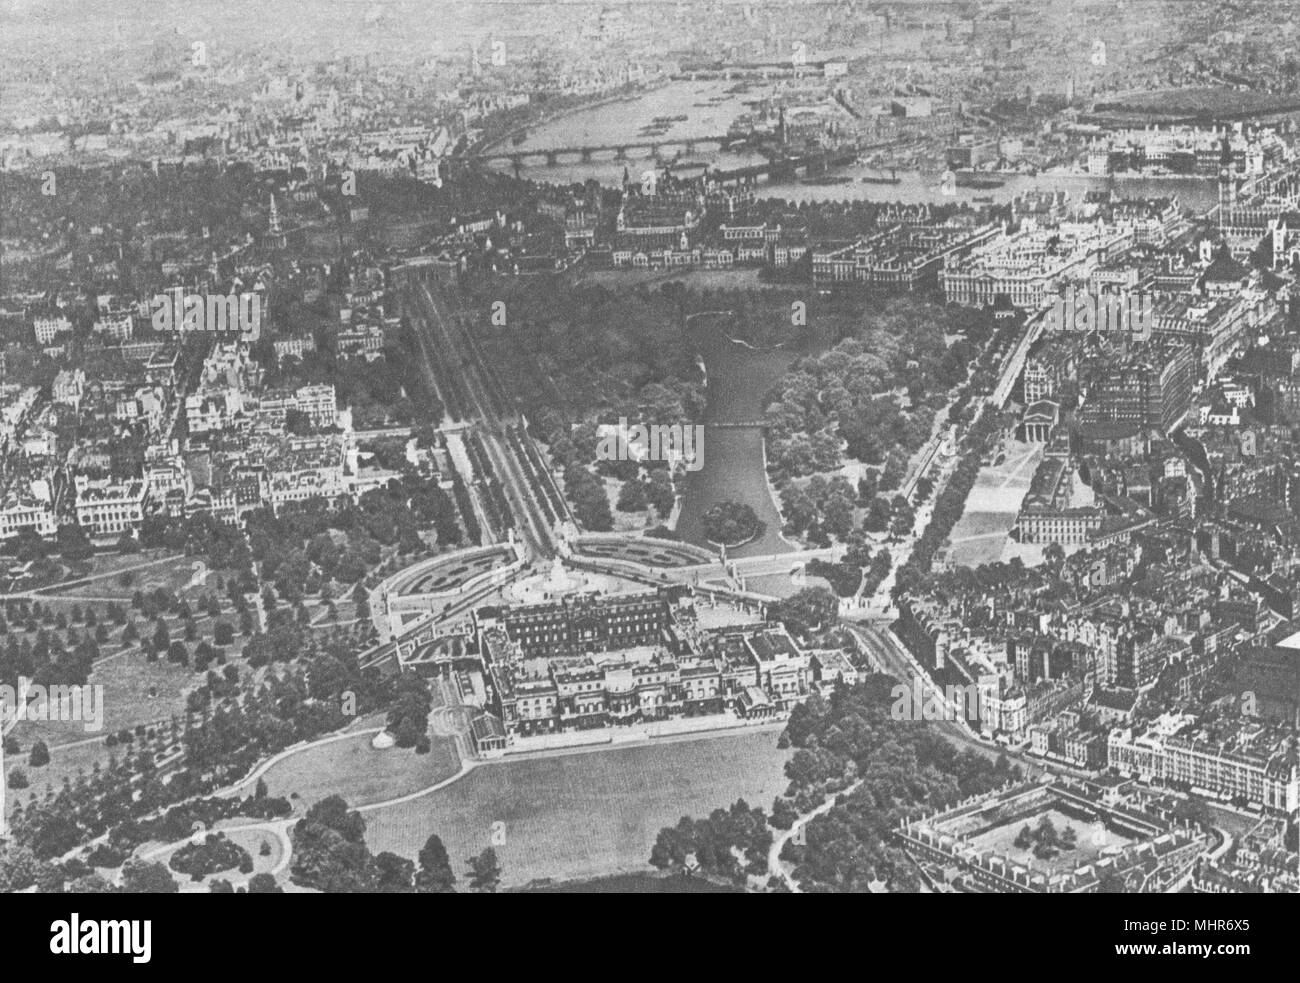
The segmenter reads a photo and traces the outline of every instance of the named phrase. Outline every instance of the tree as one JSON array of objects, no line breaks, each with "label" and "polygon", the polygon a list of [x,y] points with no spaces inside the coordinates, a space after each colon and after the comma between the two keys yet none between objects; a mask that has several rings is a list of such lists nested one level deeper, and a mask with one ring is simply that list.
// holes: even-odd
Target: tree
[{"label": "tree", "polygon": [[627,481],[622,485],[617,502],[618,510],[624,512],[636,512],[643,511],[648,505],[648,498],[645,484],[638,479],[634,478]]},{"label": "tree", "polygon": [[334,794],[313,805],[306,814],[302,822],[317,823],[339,832],[348,842],[359,843],[364,842],[365,821],[359,812],[349,810],[346,802],[339,794]]},{"label": "tree", "polygon": [[283,893],[283,889],[278,884],[273,876],[268,873],[259,873],[250,878],[247,889],[249,894],[276,894]]},{"label": "tree", "polygon": [[415,890],[420,893],[450,893],[454,891],[455,878],[448,853],[442,841],[436,834],[431,834],[418,855],[419,868],[415,876]]},{"label": "tree", "polygon": [[8,787],[12,790],[20,790],[28,788],[30,783],[25,772],[19,767],[15,767],[10,770],[8,780]]},{"label": "tree", "polygon": [[314,428],[310,417],[306,412],[292,407],[286,412],[285,423],[285,430],[295,436],[306,436],[311,434]]},{"label": "tree", "polygon": [[1065,560],[1065,552],[1063,546],[1057,542],[1053,542],[1048,544],[1044,551],[1044,559],[1047,565],[1053,570],[1059,571]]},{"label": "tree", "polygon": [[194,654],[193,667],[199,671],[206,669],[209,664],[216,656],[216,650],[205,640],[199,643],[195,650]]},{"label": "tree", "polygon": [[359,813],[349,810],[345,801],[339,795],[332,795],[311,807],[304,818],[293,828],[293,863],[290,871],[294,882],[329,893],[363,893],[376,891],[380,873],[364,842],[365,822]]},{"label": "tree", "polygon": [[415,747],[421,738],[427,735],[429,713],[432,708],[432,701],[427,684],[414,673],[398,679],[396,697],[387,717],[387,729],[394,735],[398,747],[406,748]]},{"label": "tree", "polygon": [[381,893],[410,893],[413,889],[415,866],[413,862],[390,852],[382,852],[375,857],[375,864],[378,874],[377,890]]},{"label": "tree", "polygon": [[224,621],[220,621],[215,624],[213,629],[214,639],[214,643],[219,646],[228,646],[233,644],[234,638],[234,630],[232,625]]},{"label": "tree", "polygon": [[42,767],[48,764],[50,760],[50,753],[47,745],[43,740],[38,740],[33,743],[29,757],[29,765],[32,767]]},{"label": "tree", "polygon": [[675,504],[676,495],[671,476],[667,469],[655,469],[650,472],[648,480],[645,485],[647,500],[656,510],[661,518],[667,518],[671,513]]},{"label": "tree", "polygon": [[65,889],[66,893],[85,894],[107,894],[116,893],[116,889],[100,875],[92,873],[67,882]]},{"label": "tree", "polygon": [[748,505],[734,501],[718,502],[710,507],[703,516],[704,533],[711,542],[727,545],[736,545],[751,539],[759,532],[760,524],[755,511]]},{"label": "tree", "polygon": [[494,894],[501,880],[502,869],[493,847],[487,847],[479,855],[468,859],[469,869],[469,879],[471,890]]},{"label": "tree", "polygon": [[609,531],[614,527],[604,483],[589,469],[576,464],[566,469],[564,478],[566,491],[572,503],[575,517],[582,527],[590,531]]},{"label": "tree", "polygon": [[805,635],[832,624],[838,616],[839,603],[834,593],[822,587],[807,587],[793,595],[778,602],[770,608],[772,618],[782,623],[792,634]]},{"label": "tree", "polygon": [[59,526],[56,536],[56,545],[59,552],[65,560],[73,561],[87,559],[94,555],[94,549],[84,529],[78,524],[67,523]]},{"label": "tree", "polygon": [[891,516],[891,510],[888,501],[881,496],[877,496],[872,500],[867,513],[863,520],[863,528],[870,532],[883,532],[888,526]]},{"label": "tree", "polygon": [[122,889],[124,893],[147,893],[166,894],[178,892],[178,887],[167,868],[161,863],[151,863],[138,859],[131,859],[123,868]]}]

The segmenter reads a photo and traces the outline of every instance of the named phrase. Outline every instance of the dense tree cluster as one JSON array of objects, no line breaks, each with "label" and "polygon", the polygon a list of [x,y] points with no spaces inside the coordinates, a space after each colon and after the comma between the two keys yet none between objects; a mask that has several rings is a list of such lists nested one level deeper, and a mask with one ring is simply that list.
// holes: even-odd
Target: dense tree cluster
[{"label": "dense tree cluster", "polygon": [[[768,826],[789,830],[798,817],[821,805],[828,796],[839,796],[833,806],[805,824],[803,837],[785,842],[781,859],[794,865],[794,875],[804,891],[867,891],[867,883],[882,882],[892,892],[918,891],[921,885],[915,865],[889,840],[900,819],[943,808],[1021,777],[1003,754],[995,760],[973,751],[959,752],[927,723],[901,726],[890,715],[896,679],[879,673],[852,687],[838,686],[828,699],[815,693],[793,710],[780,741],[797,749],[785,765],[790,787],[774,803]],[[762,813],[742,801],[703,820],[684,819],[660,832],[650,862],[661,869],[698,867],[701,872],[736,882],[764,873],[773,838]]]},{"label": "dense tree cluster", "polygon": [[[15,810],[12,823],[15,839],[42,859],[57,856],[98,835],[225,786],[243,777],[257,762],[289,746],[341,728],[353,719],[344,709],[343,694],[354,696],[356,713],[386,706],[394,695],[391,685],[358,671],[354,646],[343,636],[320,640],[306,635],[293,643],[302,647],[286,654],[295,663],[236,688],[230,681],[209,672],[206,683],[193,693],[190,711],[168,731],[128,749],[121,759],[110,757],[108,765],[67,784],[58,793]],[[262,812],[275,808],[273,799],[250,807]]]},{"label": "dense tree cluster", "polygon": [[838,475],[828,479],[819,474],[804,483],[789,483],[781,491],[782,512],[787,533],[795,536],[806,535],[811,544],[823,547],[831,545],[831,536],[846,542],[854,528],[854,514],[857,498],[856,491],[847,479]]},{"label": "dense tree cluster", "polygon": [[[336,298],[326,295],[315,306],[309,305],[300,323],[316,337],[316,349],[297,356],[287,356],[277,360],[268,337],[266,349],[253,351],[260,363],[269,367],[264,382],[269,387],[291,389],[318,383],[333,383],[339,405],[351,407],[353,425],[359,429],[441,423],[444,406],[430,386],[421,368],[419,342],[406,318],[401,319],[399,330],[386,332],[384,349],[375,359],[340,357],[335,353],[333,333],[325,327],[338,319],[331,309]],[[285,326],[293,330],[291,315]]]},{"label": "dense tree cluster", "polygon": [[876,674],[854,687],[838,687],[827,701],[815,695],[793,710],[782,740],[798,748],[785,768],[791,784],[786,796],[798,813],[808,812],[827,796],[848,790],[830,810],[807,823],[803,845],[787,843],[783,857],[796,864],[795,875],[805,890],[862,891],[868,881],[883,880],[891,891],[914,891],[920,887],[915,868],[888,838],[901,818],[946,807],[961,799],[999,786],[1020,774],[1003,755],[994,760],[973,751],[959,752],[927,723],[899,726],[890,713],[895,678]]},{"label": "dense tree cluster", "polygon": [[522,463],[526,472],[533,496],[542,510],[547,522],[553,524],[565,511],[553,478],[531,440],[528,440],[522,429],[512,427],[507,430],[508,439],[516,456]]},{"label": "dense tree cluster", "polygon": [[480,436],[472,431],[465,435],[465,447],[474,470],[474,481],[479,493],[479,501],[487,512],[490,523],[503,537],[514,524],[513,513],[505,495],[501,480],[484,447]]},{"label": "dense tree cluster", "polygon": [[432,701],[428,686],[420,677],[406,673],[397,680],[395,698],[388,712],[387,729],[393,734],[398,747],[415,749],[424,753],[430,750],[430,741],[427,735],[428,727],[428,716],[432,707]]},{"label": "dense tree cluster", "polygon": [[750,875],[761,875],[766,871],[768,850],[772,847],[773,835],[762,809],[750,806],[741,798],[728,809],[716,809],[707,818],[696,820],[684,816],[675,827],[664,827],[658,835],[649,859],[651,864],[661,870],[697,869],[704,873],[743,884]]},{"label": "dense tree cluster", "polygon": [[33,632],[24,632],[22,636],[15,632],[5,632],[3,645],[0,649],[0,683],[16,687],[19,676],[26,676],[38,685],[83,685],[87,682],[95,660],[100,656],[99,644],[92,634],[75,635],[75,642],[67,637],[74,632],[65,631],[62,635],[56,628],[41,628]]},{"label": "dense tree cluster", "polygon": [[730,546],[745,543],[762,532],[762,525],[752,507],[746,504],[732,501],[717,502],[707,510],[702,519],[705,536],[712,542]]},{"label": "dense tree cluster", "polygon": [[208,835],[202,841],[186,843],[173,853],[168,864],[173,871],[191,876],[191,880],[200,880],[206,876],[220,871],[236,869],[245,874],[252,874],[253,860],[247,850],[230,840],[223,833],[217,832]]},{"label": "dense tree cluster", "polygon": [[813,632],[831,627],[838,618],[839,603],[835,594],[821,587],[807,587],[769,607],[768,616],[771,620],[780,622],[796,637],[808,636]]},{"label": "dense tree cluster", "polygon": [[767,414],[769,467],[779,487],[793,477],[834,470],[841,464],[841,448],[851,457],[870,464],[886,465],[891,453],[905,461],[930,435],[934,411],[944,404],[948,392],[965,380],[977,350],[968,337],[987,315],[957,306],[942,306],[908,297],[893,298],[861,320],[855,332],[824,354],[799,360],[787,373]]},{"label": "dense tree cluster", "polygon": [[1022,827],[1013,843],[1018,849],[1032,851],[1035,857],[1041,860],[1053,859],[1061,853],[1074,850],[1077,845],[1077,833],[1073,827],[1067,826],[1062,830],[1058,831],[1049,816],[1043,815],[1036,827],[1031,827],[1027,823]]},{"label": "dense tree cluster", "polygon": [[987,407],[971,426],[961,443],[959,462],[954,473],[936,500],[929,523],[916,542],[907,563],[903,564],[897,572],[894,587],[895,597],[915,588],[929,571],[934,555],[946,539],[964,511],[966,501],[984,463],[984,457],[995,437],[1005,423],[1001,415]]},{"label": "dense tree cluster", "polygon": [[604,483],[597,474],[587,467],[576,463],[568,466],[564,472],[564,484],[566,495],[572,505],[575,519],[584,530],[595,532],[611,531],[613,527],[613,519]]},{"label": "dense tree cluster", "polygon": [[[596,420],[613,423],[622,415],[633,421],[668,424],[698,419],[703,405],[693,357],[681,337],[683,308],[679,290],[611,290],[600,287],[571,286],[558,278],[515,278],[483,277],[463,281],[471,306],[485,307],[500,300],[511,314],[505,327],[481,337],[485,355],[501,375],[502,386],[513,395],[530,421],[535,421],[544,440],[552,442],[567,435],[570,423]],[[582,456],[585,464],[595,459],[594,440]]]},{"label": "dense tree cluster", "polygon": [[[386,852],[373,855],[365,844],[366,823],[360,813],[350,809],[342,796],[332,795],[313,805],[292,830],[293,860],[290,870],[293,883],[331,893],[453,893],[456,881],[445,846],[436,835],[431,835],[414,861]],[[470,885],[474,890],[493,891],[500,879],[501,870],[494,851],[490,848],[468,862]]]}]

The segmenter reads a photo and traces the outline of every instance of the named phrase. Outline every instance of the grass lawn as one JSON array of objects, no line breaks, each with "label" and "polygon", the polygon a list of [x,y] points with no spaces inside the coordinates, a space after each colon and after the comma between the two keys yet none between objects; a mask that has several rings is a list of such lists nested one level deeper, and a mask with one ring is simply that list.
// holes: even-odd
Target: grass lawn
[{"label": "grass lawn", "polygon": [[413,859],[431,833],[437,833],[446,844],[459,877],[468,857],[493,844],[503,865],[503,885],[519,887],[539,878],[560,881],[647,870],[648,857],[659,830],[686,815],[702,816],[741,797],[767,810],[788,784],[782,770],[789,753],[776,748],[777,732],[767,731],[485,764],[445,788],[413,801],[366,812],[368,846],[375,852],[387,850]]},{"label": "grass lawn", "polygon": [[[123,556],[97,557],[94,562],[90,582],[66,590],[55,587],[58,596],[70,598],[85,597],[111,597],[129,601],[137,590],[148,592],[160,587],[175,593],[183,593],[182,589],[188,586],[195,571],[194,565],[200,559],[178,554],[164,560],[160,556],[141,553]],[[208,587],[199,590],[217,593],[215,579],[218,573],[208,573]]]},{"label": "grass lawn", "polygon": [[[234,832],[226,832],[227,838],[247,851],[253,859],[254,867],[254,874],[272,870],[281,861],[284,851],[280,838],[268,831],[257,829],[245,829]],[[260,855],[263,844],[270,844],[270,853],[265,856]],[[229,821],[233,824],[248,821],[245,819]]]},{"label": "grass lawn", "polygon": [[[170,869],[171,857],[189,840],[178,843],[172,848],[148,856],[149,862],[159,862],[167,866],[170,874],[183,891],[209,891],[209,886],[214,880],[244,881],[256,874],[271,871],[280,861],[284,852],[279,837],[263,830],[250,829],[226,834],[228,839],[249,853],[253,862],[253,872],[246,874],[240,872],[236,866],[204,876],[196,881],[189,875]],[[260,851],[264,843],[270,844],[270,854],[262,856]]]},{"label": "grass lawn", "polygon": [[371,746],[372,734],[360,734],[296,753],[275,764],[263,776],[270,795],[288,797],[296,793],[295,805],[308,806],[332,794],[340,794],[352,807],[386,800],[426,788],[454,774],[460,764],[452,738],[431,737],[432,751],[421,756],[410,749],[393,748],[378,751]]},{"label": "grass lawn", "polygon": [[982,468],[966,501],[965,510],[949,536],[952,545],[950,559],[954,565],[972,567],[1005,559],[1008,545],[1008,535],[1014,527],[1023,498],[1028,491],[1033,474],[1042,455],[1042,446],[1007,440],[1003,446],[1004,459],[1001,464]]},{"label": "grass lawn", "polygon": [[831,584],[822,577],[806,575],[803,584],[796,584],[789,573],[780,573],[745,577],[745,586],[750,591],[780,598],[790,597],[805,588],[818,587],[830,590]]},{"label": "grass lawn", "polygon": [[[134,644],[123,649],[120,643],[121,628],[113,624],[110,641],[100,647],[106,655],[97,661],[88,684],[103,686],[103,725],[99,730],[89,731],[81,721],[20,721],[13,733],[23,751],[6,759],[6,767],[23,767],[32,787],[19,794],[44,793],[47,788],[59,789],[64,778],[75,780],[80,771],[89,772],[97,761],[106,762],[111,753],[123,754],[121,748],[107,748],[104,738],[119,731],[169,720],[172,714],[183,715],[188,692],[204,683],[203,675],[162,658],[150,663]],[[35,740],[44,740],[51,749],[51,764],[35,769],[28,766],[28,751]],[[238,658],[246,637],[236,634],[235,643],[224,650],[227,660],[240,666],[242,676],[248,670]],[[212,619],[199,619],[200,638],[212,642]],[[168,623],[175,640],[183,637],[179,620],[169,616]],[[131,612],[141,632],[153,626],[138,619],[138,612]],[[199,642],[185,642],[191,654]],[[223,666],[213,663],[209,668],[221,673]],[[149,696],[150,687],[156,688],[156,696]],[[102,615],[102,605],[91,605]],[[88,630],[82,625],[77,626],[79,633]],[[27,633],[18,633],[20,638],[28,637]],[[234,620],[228,612],[225,620]]]},{"label": "grass lawn", "polygon": [[[103,685],[103,727],[96,731],[88,731],[83,721],[21,721],[12,732],[22,747],[21,753],[6,757],[6,768],[22,767],[28,778],[31,787],[17,794],[43,796],[47,789],[59,790],[65,778],[75,780],[80,771],[90,772],[96,762],[106,762],[111,754],[123,755],[123,748],[107,748],[104,738],[121,730],[168,720],[173,713],[183,713],[186,693],[202,682],[202,678],[190,670],[162,660],[148,664],[142,654],[134,652],[101,660],[90,678],[90,685]],[[33,769],[28,764],[30,746],[37,739],[44,740],[51,749],[51,762],[45,766]],[[157,687],[157,697],[148,697],[149,686]]]},{"label": "grass lawn", "polygon": [[[52,746],[97,736],[101,738],[122,729],[150,723],[176,712],[183,712],[185,693],[203,682],[203,678],[191,670],[160,659],[150,664],[140,653],[129,653],[118,656],[110,656],[99,661],[89,680],[91,686],[103,685],[103,721],[101,731],[87,731],[87,723],[76,721],[20,722],[14,732],[25,748],[38,737]],[[149,696],[150,687],[156,688],[157,696]]]},{"label": "grass lawn", "polygon": [[1016,512],[1004,513],[968,512],[962,516],[950,539],[952,543],[950,558],[954,565],[972,567],[1001,560],[1011,530],[1014,526],[1017,516]]},{"label": "grass lawn", "polygon": [[[975,849],[981,851],[992,851],[1026,867],[1049,874],[1069,871],[1094,860],[1105,850],[1122,848],[1136,841],[1100,825],[1085,823],[1056,809],[1047,809],[1031,817],[995,827],[971,837],[970,842]],[[1013,843],[1025,825],[1035,829],[1043,816],[1048,817],[1060,834],[1068,828],[1075,831],[1078,846],[1072,850],[1062,850],[1055,858],[1041,859],[1035,856],[1032,849],[1021,849]]]}]

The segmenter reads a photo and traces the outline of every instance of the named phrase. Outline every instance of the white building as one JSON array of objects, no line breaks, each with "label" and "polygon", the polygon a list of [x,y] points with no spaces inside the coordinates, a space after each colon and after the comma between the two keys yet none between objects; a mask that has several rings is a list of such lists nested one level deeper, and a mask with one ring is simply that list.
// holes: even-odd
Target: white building
[{"label": "white building", "polygon": [[60,335],[72,333],[72,324],[68,318],[61,316],[35,317],[33,324],[35,338],[38,344],[44,346],[53,344]]},{"label": "white building", "polygon": [[29,529],[44,537],[52,537],[57,531],[58,524],[52,505],[48,498],[30,497],[13,497],[0,504],[0,539],[7,539]]},{"label": "white building", "polygon": [[149,495],[148,484],[138,479],[119,483],[104,479],[93,480],[84,475],[78,475],[75,480],[76,496],[75,512],[78,524],[99,536],[116,535],[128,530],[137,531],[144,518],[145,508]]}]

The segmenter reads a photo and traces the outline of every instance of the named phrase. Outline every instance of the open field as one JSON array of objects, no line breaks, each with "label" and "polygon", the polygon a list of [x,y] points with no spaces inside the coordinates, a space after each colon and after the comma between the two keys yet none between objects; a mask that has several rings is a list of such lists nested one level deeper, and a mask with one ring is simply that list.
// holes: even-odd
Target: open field
[{"label": "open field", "polygon": [[[51,586],[49,594],[74,600],[80,598],[113,598],[129,602],[136,591],[151,592],[159,587],[187,598],[207,592],[225,594],[217,589],[217,578],[229,572],[208,570],[199,559],[191,556],[152,553],[96,557],[88,581],[73,587]],[[191,582],[204,580],[203,571],[206,571],[206,583],[189,590]]]},{"label": "open field", "polygon": [[183,710],[185,693],[202,684],[203,678],[187,668],[159,659],[149,664],[140,652],[130,652],[107,657],[97,662],[89,681],[91,686],[103,686],[102,728],[96,732],[86,729],[89,722],[64,720],[18,723],[13,733],[25,747],[39,737],[52,746],[110,734],[142,724],[148,724]]},{"label": "open field", "polygon": [[431,753],[420,755],[411,749],[393,748],[378,751],[371,746],[372,734],[359,734],[299,752],[272,766],[263,776],[271,796],[299,796],[295,803],[308,806],[333,794],[340,794],[352,807],[382,801],[421,790],[456,773],[460,765],[452,738],[433,736]]},{"label": "open field", "polygon": [[821,577],[806,574],[802,583],[796,583],[791,574],[777,573],[744,578],[746,589],[758,593],[780,598],[789,597],[808,587],[819,587],[831,590],[831,584]]},{"label": "open field", "polygon": [[959,566],[974,566],[1006,559],[1009,542],[1008,535],[1014,527],[1021,504],[1042,454],[1042,445],[1009,441],[1002,446],[1006,457],[1000,464],[982,468],[966,502],[965,510],[949,537],[951,544],[950,561]]},{"label": "open field", "polygon": [[[100,646],[102,657],[95,662],[87,684],[103,687],[102,703],[89,705],[90,710],[102,708],[102,726],[89,730],[83,720],[19,721],[12,734],[22,748],[6,764],[23,768],[32,786],[21,794],[43,795],[47,789],[55,789],[115,753],[120,757],[124,748],[108,748],[104,738],[126,730],[169,724],[171,716],[184,714],[187,694],[204,683],[204,675],[162,657],[150,662],[138,644],[122,645],[122,627],[108,622],[104,603],[80,601],[81,608],[95,611],[101,626],[109,628],[109,639]],[[225,664],[237,664],[243,676],[248,671],[241,654],[248,637],[236,634],[232,646],[214,647],[223,658],[210,664],[211,671],[222,672]],[[204,615],[195,618],[196,639],[183,642],[191,656],[201,641],[212,643],[215,620]],[[39,768],[28,767],[28,753],[33,741],[44,740],[51,750],[51,763]],[[127,602],[128,615],[143,638],[151,636],[155,622],[144,620]],[[173,640],[184,640],[184,623],[172,614],[164,618]],[[45,609],[67,615],[71,603],[43,598],[41,603]],[[219,619],[236,625],[239,617],[227,609]],[[35,640],[36,634],[23,630],[10,632],[18,638]],[[71,626],[80,634],[92,631],[84,623]],[[42,622],[41,630],[54,630]]]},{"label": "open field", "polygon": [[742,798],[767,810],[788,784],[782,770],[789,753],[776,748],[777,732],[761,731],[728,736],[495,763],[478,767],[463,779],[420,799],[366,812],[368,847],[414,857],[432,832],[444,839],[459,877],[466,858],[493,844],[493,824],[500,824],[495,847],[504,867],[503,885],[518,886],[543,877],[559,881],[646,870],[648,857],[659,830],[686,815],[702,815]]}]

